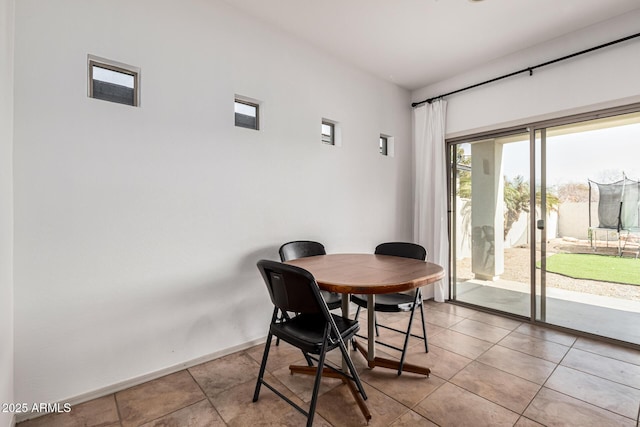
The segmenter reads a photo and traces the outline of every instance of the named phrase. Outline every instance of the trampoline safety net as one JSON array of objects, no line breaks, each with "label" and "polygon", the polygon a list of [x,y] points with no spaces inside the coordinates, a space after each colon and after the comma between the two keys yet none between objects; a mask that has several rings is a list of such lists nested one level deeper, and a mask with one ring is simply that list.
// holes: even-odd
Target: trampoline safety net
[{"label": "trampoline safety net", "polygon": [[[614,229],[618,231],[625,230],[636,230],[640,229],[640,182],[626,178],[613,183],[605,184],[589,180],[589,198],[591,203],[592,186],[597,186],[599,195],[598,210],[598,228]],[[589,226],[592,226],[590,217]]]}]

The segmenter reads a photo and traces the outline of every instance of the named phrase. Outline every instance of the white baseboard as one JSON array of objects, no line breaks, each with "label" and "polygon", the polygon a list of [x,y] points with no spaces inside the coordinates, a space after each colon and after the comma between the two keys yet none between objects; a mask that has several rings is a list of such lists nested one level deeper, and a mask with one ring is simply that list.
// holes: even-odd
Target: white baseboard
[{"label": "white baseboard", "polygon": [[[254,340],[232,347],[200,357],[156,371],[113,384],[102,388],[65,399],[61,399],[60,402],[69,403],[72,407],[79,404],[98,398],[112,394],[143,383],[210,361],[220,358],[239,351],[245,350],[254,346],[265,342],[266,337]],[[46,415],[46,413],[22,413],[14,415],[11,427],[15,427],[16,423]]]}]

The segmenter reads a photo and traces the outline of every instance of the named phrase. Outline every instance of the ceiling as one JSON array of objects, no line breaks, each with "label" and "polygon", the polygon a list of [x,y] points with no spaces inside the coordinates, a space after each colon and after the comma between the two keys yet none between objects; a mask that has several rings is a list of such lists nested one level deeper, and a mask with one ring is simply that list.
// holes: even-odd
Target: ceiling
[{"label": "ceiling", "polygon": [[482,1],[460,0],[223,0],[249,14],[366,71],[411,90],[423,87],[461,73],[473,67],[639,8],[640,0],[486,0]]}]

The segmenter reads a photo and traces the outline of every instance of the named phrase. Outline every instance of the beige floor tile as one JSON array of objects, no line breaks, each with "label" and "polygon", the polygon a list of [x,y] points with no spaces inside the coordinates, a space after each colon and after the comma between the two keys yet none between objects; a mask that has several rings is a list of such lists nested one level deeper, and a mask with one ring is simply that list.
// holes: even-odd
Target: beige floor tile
[{"label": "beige floor tile", "polygon": [[459,386],[486,399],[498,404],[518,413],[522,413],[534,397],[541,386],[493,367],[474,361],[452,378],[450,382]]},{"label": "beige floor tile", "polygon": [[[305,402],[309,403],[312,397],[313,387],[315,380],[315,376],[296,373],[292,375],[288,366],[271,373],[296,396]],[[320,384],[319,395],[321,395],[335,387],[340,386],[343,382],[339,379],[327,377],[323,377]],[[306,366],[305,359],[302,358],[294,363],[297,365]]]},{"label": "beige floor tile", "polygon": [[[412,332],[413,334],[422,336],[423,331],[421,324],[421,319],[419,313],[420,312],[416,312],[412,325]],[[446,329],[442,327],[429,322],[425,321],[425,325],[427,332],[427,338],[433,336]],[[389,325],[403,331],[406,331],[408,324],[409,319],[408,316],[403,316],[403,318],[399,320],[395,320],[393,323]],[[425,318],[428,313],[428,310],[425,310]]]},{"label": "beige floor tile", "polygon": [[[347,343],[350,358],[359,374],[368,369],[368,365],[366,359],[357,351],[353,349],[351,343]],[[335,366],[342,367],[342,354],[339,349],[335,349],[328,353],[326,357],[327,361],[331,363]],[[366,341],[359,339],[362,343],[366,345]]]},{"label": "beige floor tile", "polygon": [[590,374],[639,389],[640,389],[640,365],[636,365],[588,352],[576,349],[571,349],[561,363],[561,365],[573,368]]},{"label": "beige floor tile", "polygon": [[[425,354],[423,341],[410,339],[406,362],[431,368],[432,376],[426,377],[405,372],[399,378],[394,371],[382,368],[369,369],[365,358],[349,346],[349,352],[369,396],[367,404],[373,415],[370,426],[514,426],[518,427],[563,426],[637,426],[640,401],[640,352],[586,338],[577,338],[569,334],[446,303],[427,301],[425,307],[429,352]],[[258,402],[252,401],[264,345],[257,346],[102,398],[73,406],[71,414],[53,414],[19,423],[17,427],[73,427],[78,426],[123,427],[134,425],[143,427],[256,426],[297,426],[306,424],[306,417],[263,385]],[[289,364],[306,364],[299,350],[286,343],[277,346],[271,345],[265,378],[273,386],[306,410],[309,406],[313,376],[290,375]],[[348,389],[339,380],[323,378],[314,426],[354,426],[367,424]],[[405,331],[408,322],[408,313],[378,313],[380,321]],[[381,329],[382,340],[401,346],[404,342],[401,334]],[[399,352],[376,345],[377,356],[398,360]],[[338,368],[342,363],[341,353],[335,349],[326,356]],[[419,312],[415,312],[413,333],[421,333]],[[361,332],[366,335],[366,311],[361,311]]]},{"label": "beige floor tile", "polygon": [[[249,356],[244,352],[239,352],[189,368],[190,373],[207,395],[209,397],[213,397],[222,392],[234,386],[251,380],[256,381],[259,371],[259,363]],[[271,354],[270,358],[278,359],[276,355]]]},{"label": "beige floor tile", "polygon": [[430,344],[428,354],[417,347],[412,348],[408,353],[407,358],[407,362],[427,367],[431,370],[431,374],[443,379],[448,380],[472,361],[472,359],[452,352],[442,348],[434,344]]},{"label": "beige floor tile", "polygon": [[[397,321],[401,319],[406,316],[408,319],[408,312],[376,312],[375,315],[376,318],[379,323],[392,323]],[[366,309],[362,309],[359,314],[358,319],[360,323],[361,332],[366,332],[367,328],[368,315]],[[355,312],[353,312],[353,316],[355,316]]]},{"label": "beige floor tile", "polygon": [[570,347],[552,342],[543,340],[516,332],[513,332],[499,342],[499,345],[550,361],[554,363],[559,363],[569,350]]},{"label": "beige floor tile", "polygon": [[[383,325],[395,328],[404,332],[401,333],[387,329],[381,326],[379,328],[380,335],[376,337],[377,340],[389,345],[392,345],[399,348],[403,347],[406,335],[404,333],[407,329],[408,325],[408,321],[401,321],[381,323]],[[420,345],[424,347],[423,340],[412,336],[410,336],[408,347],[412,347],[416,345]],[[416,325],[412,325],[412,329],[413,333],[418,334],[419,323],[416,329]],[[368,337],[368,332],[365,330],[358,334],[363,337]],[[422,335],[422,329],[419,330],[419,335]],[[428,334],[426,338],[430,338]]]},{"label": "beige floor tile", "polygon": [[640,365],[640,351],[615,345],[586,338],[580,337],[572,347],[575,348],[594,353],[604,356],[623,361],[637,365]]},{"label": "beige floor tile", "polygon": [[[222,418],[228,425],[241,427],[250,426],[268,426],[272,425],[297,427],[306,423],[306,417],[266,387],[262,386],[257,403],[252,401],[256,383],[255,380],[237,385],[211,398],[211,402]],[[264,377],[268,383],[306,410],[309,410],[308,406],[298,398],[272,375],[267,373]],[[329,425],[317,414],[314,420],[314,425]]]},{"label": "beige floor tile", "polygon": [[119,410],[123,427],[132,426],[137,426],[171,413],[186,406],[205,399],[205,395],[187,371],[184,370],[119,392],[115,395]]},{"label": "beige floor tile", "polygon": [[541,424],[532,420],[529,419],[523,416],[521,416],[514,426],[515,427],[546,427]]},{"label": "beige floor tile", "polygon": [[430,421],[418,414],[412,411],[409,411],[392,423],[390,427],[437,427],[437,424]]},{"label": "beige floor tile", "polygon": [[434,375],[427,377],[422,375],[405,372],[400,376],[398,376],[396,370],[381,368],[377,368],[366,371],[362,374],[361,379],[366,383],[396,400],[408,407],[412,407],[440,386],[446,381]]},{"label": "beige floor tile", "polygon": [[446,383],[412,409],[440,426],[467,426],[482,427],[513,426],[520,416],[516,413],[450,383]]},{"label": "beige floor tile", "polygon": [[493,346],[493,344],[487,341],[482,340],[451,330],[446,330],[431,339],[430,343],[450,351],[472,359],[476,358]]},{"label": "beige floor tile", "polygon": [[[427,338],[428,340],[432,337],[446,330],[446,328],[439,326],[436,325],[425,321],[425,324],[427,332]],[[420,329],[419,322],[418,325],[413,325],[412,332],[418,334],[422,332]]]},{"label": "beige floor tile", "polygon": [[371,422],[367,423],[348,388],[344,385],[337,387],[321,396],[318,401],[318,405],[317,412],[333,426],[339,427],[344,426],[352,427],[359,426],[368,426],[372,427],[381,426],[388,426],[392,422],[408,411],[408,408],[381,392],[365,384],[365,391],[368,397],[366,403],[372,415]]},{"label": "beige floor tile", "polygon": [[519,333],[531,336],[544,340],[553,342],[567,346],[571,346],[576,341],[576,337],[572,335],[563,332],[557,331],[543,327],[529,324],[524,322],[520,327],[514,330]]},{"label": "beige floor tile", "polygon": [[425,314],[425,319],[426,323],[432,324],[444,328],[448,328],[461,321],[465,319],[465,317],[455,315],[455,314],[442,311],[438,310],[428,310]]},{"label": "beige floor tile", "polygon": [[640,390],[569,368],[563,366],[559,366],[550,377],[545,384],[546,387],[611,411],[629,418],[635,418],[638,414],[638,408],[640,404]]},{"label": "beige floor tile", "polygon": [[[299,349],[287,343],[281,341],[279,345],[274,344],[277,340],[273,339],[269,354],[266,371],[272,372],[290,364],[301,357],[302,353]],[[245,351],[247,354],[260,365],[264,351],[264,344],[262,344]]]},{"label": "beige floor tile", "polygon": [[482,312],[476,312],[468,317],[468,318],[488,324],[506,329],[512,331],[522,325],[522,322],[504,317]]},{"label": "beige floor tile", "polygon": [[193,404],[161,418],[144,424],[140,427],[217,427],[225,427],[226,425],[220,416],[207,399],[203,401]]},{"label": "beige floor tile", "polygon": [[495,326],[471,319],[466,319],[450,327],[449,329],[486,341],[493,343],[496,343],[502,339],[510,333],[510,330]]},{"label": "beige floor tile", "polygon": [[506,348],[499,345],[494,346],[476,360],[535,383],[542,385],[553,371],[557,365],[551,362],[517,351]]},{"label": "beige floor tile", "polygon": [[451,314],[461,317],[466,318],[478,313],[478,311],[473,309],[461,306],[448,303],[444,303],[436,302],[433,299],[425,301],[425,307],[433,310]]},{"label": "beige floor tile", "polygon": [[622,427],[627,426],[632,427],[636,425],[635,421],[621,416],[574,398],[543,387],[531,404],[526,410],[523,415],[546,426],[567,426],[594,427],[613,426]]},{"label": "beige floor tile", "polygon": [[[370,370],[366,357],[358,351],[351,351],[351,357],[360,375],[361,375]],[[384,358],[396,361],[400,361],[401,352],[390,349],[378,344],[376,346],[376,357]],[[411,351],[420,352],[424,353],[424,347],[415,346],[409,347],[407,351],[407,355]],[[367,344],[366,341],[359,340],[366,348]],[[362,370],[358,369],[362,366]]]},{"label": "beige floor tile", "polygon": [[59,413],[49,414],[17,424],[20,427],[103,427],[120,426],[119,418],[114,395],[110,395],[72,406],[70,412],[66,413]]}]

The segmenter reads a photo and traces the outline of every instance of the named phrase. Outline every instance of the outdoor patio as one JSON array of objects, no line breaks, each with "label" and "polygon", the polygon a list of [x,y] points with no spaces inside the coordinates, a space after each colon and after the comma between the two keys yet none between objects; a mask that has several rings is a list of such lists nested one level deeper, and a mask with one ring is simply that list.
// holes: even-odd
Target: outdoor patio
[{"label": "outdoor patio", "polygon": [[[544,320],[548,323],[640,345],[640,330],[637,326],[640,322],[640,286],[591,280],[577,279],[553,273],[546,273],[546,315]],[[457,300],[515,314],[530,315],[530,250],[528,246],[504,249],[504,257],[505,269],[497,281],[477,280],[471,271],[471,262],[469,258],[457,261]],[[554,239],[547,244],[548,257],[558,253],[594,253],[588,240],[566,239]],[[615,256],[618,251],[617,243],[598,241],[595,253]]]},{"label": "outdoor patio", "polygon": [[[580,293],[610,297],[625,300],[640,301],[640,286],[590,280],[582,280],[547,272],[546,280],[548,288],[561,289]],[[530,281],[530,248],[526,246],[504,249],[504,273],[500,275],[500,281],[514,282],[518,284],[515,290],[528,292]],[[618,250],[616,242],[597,241],[595,253],[588,240],[568,239],[559,238],[550,241],[547,245],[547,256],[558,253],[577,253],[611,255],[616,256]],[[471,258],[457,260],[457,281],[461,282],[473,279],[474,275],[471,271]],[[535,259],[540,260],[540,252],[538,251]]]}]

